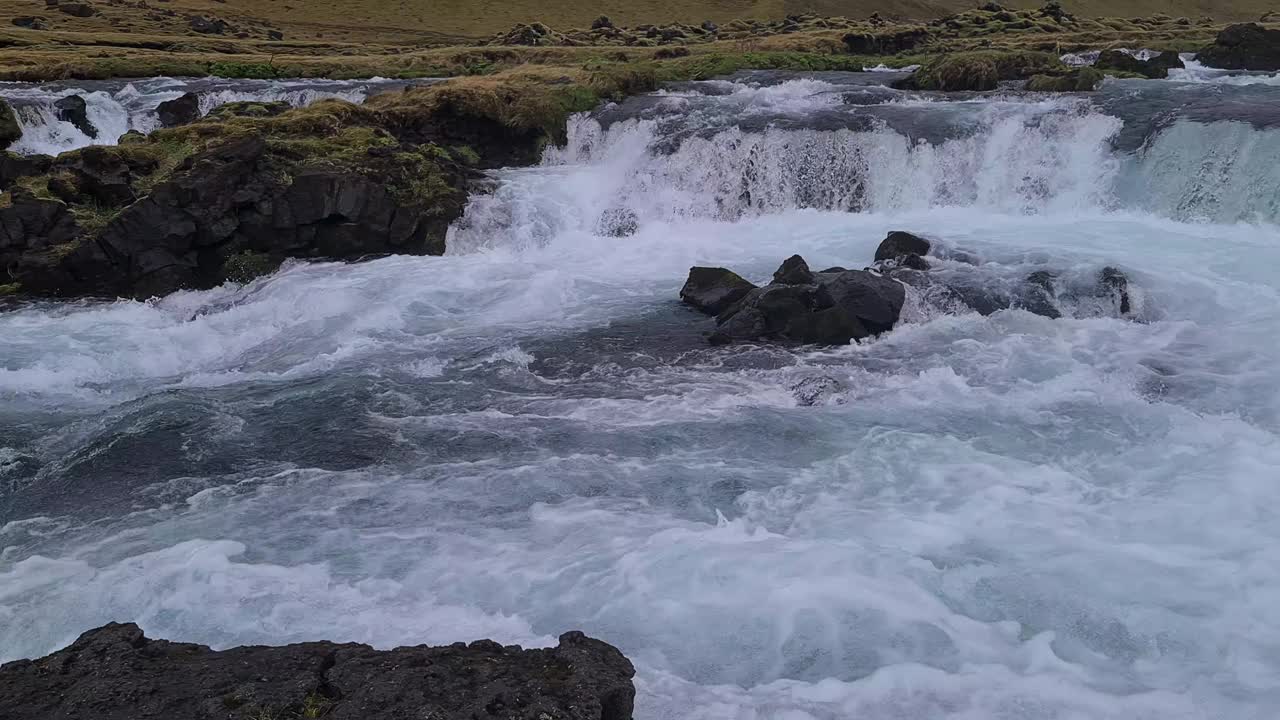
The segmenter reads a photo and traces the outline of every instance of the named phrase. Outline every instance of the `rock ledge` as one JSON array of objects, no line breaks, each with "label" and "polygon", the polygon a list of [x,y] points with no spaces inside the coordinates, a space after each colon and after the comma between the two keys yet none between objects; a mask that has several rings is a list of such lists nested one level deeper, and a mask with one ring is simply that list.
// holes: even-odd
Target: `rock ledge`
[{"label": "rock ledge", "polygon": [[70,646],[39,660],[21,660],[0,666],[0,690],[6,720],[141,720],[147,718],[198,720],[325,718],[335,720],[370,720],[422,718],[437,720],[496,718],[528,720],[630,720],[634,705],[633,666],[616,648],[575,631],[563,634],[556,648],[526,650],[485,640],[442,647],[415,646],[380,652],[366,645],[317,642],[277,647],[239,647],[217,652],[200,645],[148,639],[137,625],[113,623],[86,633]]}]

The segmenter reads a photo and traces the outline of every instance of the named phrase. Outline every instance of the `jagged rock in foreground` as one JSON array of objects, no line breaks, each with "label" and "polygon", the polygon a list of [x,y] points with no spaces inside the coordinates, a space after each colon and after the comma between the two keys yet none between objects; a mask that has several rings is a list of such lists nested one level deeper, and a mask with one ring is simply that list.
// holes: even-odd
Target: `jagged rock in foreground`
[{"label": "jagged rock in foreground", "polygon": [[261,718],[325,718],[329,720],[479,720],[486,718],[533,720],[631,720],[634,701],[633,666],[616,648],[575,631],[562,635],[557,648],[525,650],[484,640],[445,647],[404,647],[382,652],[365,645],[318,642],[278,647],[240,647],[218,652],[201,645],[147,639],[135,624],[111,624],[83,634],[73,645],[41,659],[17,661],[0,666],[1,716],[8,720],[257,720]]}]

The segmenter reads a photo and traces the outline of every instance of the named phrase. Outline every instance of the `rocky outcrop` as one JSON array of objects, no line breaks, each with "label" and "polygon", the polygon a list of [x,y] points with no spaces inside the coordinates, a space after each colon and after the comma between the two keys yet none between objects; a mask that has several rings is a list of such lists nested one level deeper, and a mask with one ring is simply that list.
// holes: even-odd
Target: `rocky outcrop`
[{"label": "rocky outcrop", "polygon": [[[762,340],[804,344],[841,345],[890,330],[896,324],[905,300],[905,291],[901,283],[871,271],[841,270],[813,273],[801,257],[793,255],[776,271],[774,283],[756,288],[724,268],[693,268],[681,296],[685,302],[705,313],[716,315],[718,328],[708,339],[714,344]],[[739,300],[731,302],[732,297],[741,295]]]},{"label": "rocky outcrop", "polygon": [[88,118],[88,108],[86,100],[81,95],[71,95],[60,99],[55,102],[56,116],[59,121],[70,123],[88,137],[95,140],[99,134],[97,129]]},{"label": "rocky outcrop", "polygon": [[1152,79],[1166,79],[1170,69],[1186,67],[1177,52],[1164,52],[1149,60],[1141,60],[1127,53],[1117,50],[1108,50],[1102,52],[1093,67],[1099,70],[1109,70],[1138,75]]},{"label": "rocky outcrop", "polygon": [[6,241],[0,244],[0,264],[25,293],[44,296],[110,296],[147,297],[185,288],[211,287],[228,279],[228,259],[248,251],[278,260],[286,257],[352,259],[387,253],[441,254],[449,221],[460,214],[465,197],[460,168],[449,169],[454,186],[438,188],[436,197],[418,199],[397,194],[396,182],[413,183],[417,173],[439,172],[437,161],[416,150],[373,148],[356,169],[301,163],[292,175],[278,169],[288,160],[268,150],[266,139],[252,135],[211,148],[184,161],[178,170],[154,187],[145,188],[145,180],[161,160],[142,149],[135,153],[122,148],[88,148],[58,158],[46,184],[53,201],[15,192],[11,206],[0,208],[0,228],[6,229]]},{"label": "rocky outcrop", "polygon": [[1231,69],[1269,71],[1280,70],[1280,30],[1265,28],[1255,23],[1231,25],[1219,33],[1213,44],[1199,53],[1198,60],[1212,67]]},{"label": "rocky outcrop", "polygon": [[22,129],[17,119],[16,113],[8,103],[0,98],[0,150],[4,150],[22,137]]},{"label": "rocky outcrop", "polygon": [[981,264],[970,254],[938,247],[928,239],[897,230],[889,234],[876,250],[874,266],[863,271],[835,267],[815,273],[799,255],[784,260],[768,286],[757,287],[725,268],[693,267],[680,296],[687,305],[716,318],[717,327],[707,338],[714,345],[757,341],[825,345],[841,345],[889,332],[899,323],[909,287],[918,306],[932,308],[929,312],[990,314],[1015,308],[1053,319],[1065,316],[1135,318],[1136,306],[1127,274],[1115,267],[1105,267],[1093,277],[1065,279],[1060,272],[1038,270],[1020,281],[981,271]]},{"label": "rocky outcrop", "polygon": [[322,717],[331,720],[372,720],[382,718],[431,718],[441,720],[525,719],[590,720],[631,720],[634,705],[633,666],[616,648],[575,631],[562,635],[555,648],[526,650],[485,640],[442,647],[415,646],[379,651],[365,645],[316,642],[278,647],[239,647],[217,652],[200,645],[148,639],[135,624],[112,624],[87,632],[68,647],[36,661],[23,660],[0,666],[0,691],[6,720],[147,720],[245,720]]},{"label": "rocky outcrop", "polygon": [[1055,77],[1071,74],[1071,70],[1056,57],[1046,53],[1026,51],[974,51],[948,54],[938,57],[918,70],[911,76],[893,84],[900,89],[952,92],[963,91],[987,91],[996,89],[1001,81],[1025,80],[1040,74]]},{"label": "rocky outcrop", "polygon": [[199,96],[195,93],[188,92],[177,98],[163,102],[157,107],[157,115],[161,127],[176,127],[194,122],[201,117]]}]

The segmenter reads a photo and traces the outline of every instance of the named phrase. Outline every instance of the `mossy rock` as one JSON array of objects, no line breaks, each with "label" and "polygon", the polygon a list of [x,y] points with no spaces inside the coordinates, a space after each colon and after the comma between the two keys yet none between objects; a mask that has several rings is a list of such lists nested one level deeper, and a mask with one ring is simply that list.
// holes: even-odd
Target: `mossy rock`
[{"label": "mossy rock", "polygon": [[6,149],[22,137],[22,130],[15,113],[11,106],[6,102],[0,99],[0,150]]},{"label": "mossy rock", "polygon": [[1058,58],[1047,53],[1027,51],[977,51],[945,55],[927,64],[907,81],[897,86],[907,89],[946,91],[983,91],[996,89],[999,81],[1025,79],[1038,75],[1063,75],[1071,71]]},{"label": "mossy rock", "polygon": [[1036,75],[1029,80],[1025,89],[1037,92],[1087,92],[1095,90],[1105,77],[1102,73],[1088,66],[1068,75],[1060,76]]},{"label": "mossy rock", "polygon": [[207,114],[206,119],[217,120],[223,120],[234,117],[261,118],[276,117],[291,109],[291,105],[286,102],[243,101],[224,104],[213,109]]}]

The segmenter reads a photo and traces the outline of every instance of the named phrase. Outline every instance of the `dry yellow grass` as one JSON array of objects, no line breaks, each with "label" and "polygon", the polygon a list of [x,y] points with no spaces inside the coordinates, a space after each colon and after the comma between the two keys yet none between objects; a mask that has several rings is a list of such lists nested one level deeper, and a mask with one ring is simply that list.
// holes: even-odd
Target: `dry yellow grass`
[{"label": "dry yellow grass", "polygon": [[[539,21],[556,28],[584,27],[602,13],[623,25],[675,22],[698,23],[707,19],[721,24],[734,18],[771,19],[806,12],[863,19],[876,12],[885,17],[925,19],[974,8],[978,0],[688,0],[679,3],[668,0],[538,0],[252,0],[175,0],[136,7],[136,0],[122,0],[117,4],[91,0],[100,13],[90,18],[76,18],[44,6],[43,0],[0,0],[0,31],[11,28],[10,19],[21,16],[40,16],[48,30],[108,35],[187,37],[202,43],[209,39],[190,31],[187,15],[222,17],[245,31],[254,39],[265,39],[268,28],[283,31],[287,41],[313,41],[327,44],[440,45],[473,43],[521,22]],[[1158,13],[1195,18],[1210,16],[1221,22],[1255,19],[1280,5],[1266,0],[1064,0],[1066,10],[1084,16],[1134,17]],[[1007,0],[1003,4],[1015,9],[1040,7],[1043,0]],[[38,36],[42,31],[14,30],[25,35]]]}]

